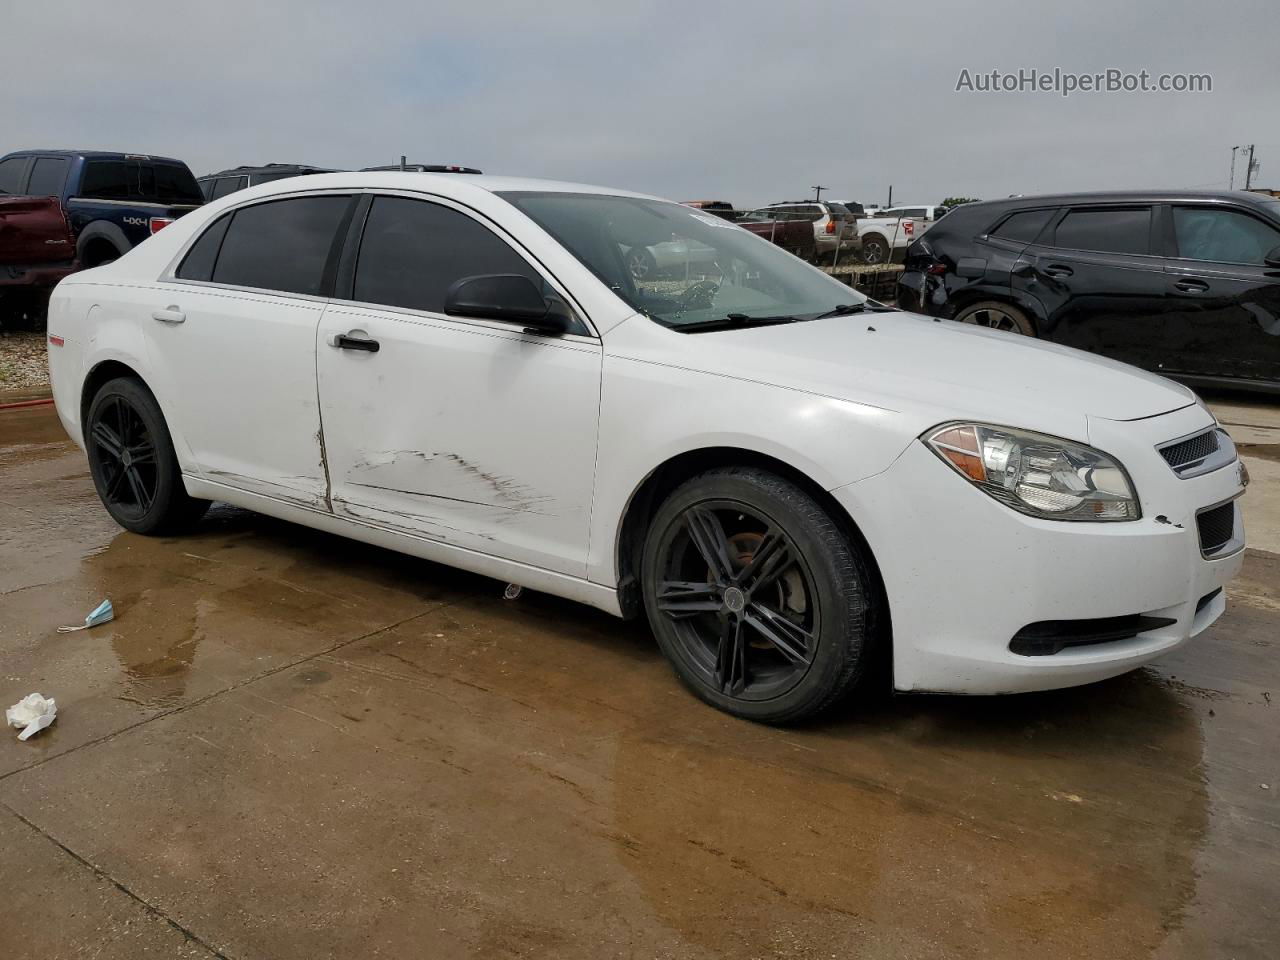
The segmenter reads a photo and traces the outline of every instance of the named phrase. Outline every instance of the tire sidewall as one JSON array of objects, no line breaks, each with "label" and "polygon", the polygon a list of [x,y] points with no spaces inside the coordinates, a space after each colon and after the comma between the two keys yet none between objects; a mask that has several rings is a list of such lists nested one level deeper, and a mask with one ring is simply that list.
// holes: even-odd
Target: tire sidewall
[{"label": "tire sidewall", "polygon": [[997,309],[1009,316],[1017,327],[1018,331],[997,331],[995,332],[1014,333],[1024,336],[1035,338],[1037,334],[1033,323],[1024,310],[1015,305],[1001,301],[981,301],[964,308],[959,312],[955,318],[957,322],[971,323],[966,318],[980,311],[990,309]]},{"label": "tire sidewall", "polygon": [[[857,659],[859,673],[868,636],[868,609],[872,594],[851,547],[828,520],[827,536],[814,524],[814,511],[825,517],[821,507],[797,487],[780,478],[757,471],[705,474],[682,485],[662,504],[651,522],[643,553],[642,576],[644,603],[656,640],[682,681],[701,699],[729,713],[764,722],[783,722],[804,717],[825,707],[837,692],[852,683],[845,670],[851,656]],[[812,577],[821,626],[817,652],[804,677],[785,693],[766,700],[745,700],[729,697],[707,685],[690,662],[667,616],[657,609],[655,584],[662,579],[666,549],[681,523],[682,512],[699,503],[717,500],[736,501],[785,530],[799,551]]]}]

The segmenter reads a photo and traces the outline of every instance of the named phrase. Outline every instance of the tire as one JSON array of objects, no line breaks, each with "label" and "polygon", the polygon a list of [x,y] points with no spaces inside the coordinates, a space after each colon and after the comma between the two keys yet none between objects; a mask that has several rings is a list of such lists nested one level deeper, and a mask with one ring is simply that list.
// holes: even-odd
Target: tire
[{"label": "tire", "polygon": [[629,248],[625,256],[626,267],[635,281],[652,280],[657,272],[656,262],[651,252],[643,246]]},{"label": "tire", "polygon": [[1010,304],[997,301],[983,301],[962,309],[954,319],[958,321],[1031,337],[1037,336],[1034,324],[1024,311]]},{"label": "tire", "polygon": [[864,237],[862,242],[861,259],[865,264],[886,264],[890,262],[892,254],[890,246],[886,238],[876,234],[871,234]]},{"label": "tire", "polygon": [[682,484],[659,507],[647,533],[642,560],[642,591],[649,620],[660,646],[678,676],[698,697],[728,713],[758,722],[782,724],[815,716],[838,702],[855,685],[870,660],[877,602],[866,562],[830,516],[810,495],[789,481],[759,468],[733,467],[709,471]]},{"label": "tire", "polygon": [[181,531],[195,522],[209,508],[209,502],[189,497],[183,486],[180,469],[167,426],[155,398],[140,381],[132,378],[116,378],[103,385],[92,400],[84,422],[85,445],[96,490],[108,512],[125,529],[144,535],[160,535]]}]

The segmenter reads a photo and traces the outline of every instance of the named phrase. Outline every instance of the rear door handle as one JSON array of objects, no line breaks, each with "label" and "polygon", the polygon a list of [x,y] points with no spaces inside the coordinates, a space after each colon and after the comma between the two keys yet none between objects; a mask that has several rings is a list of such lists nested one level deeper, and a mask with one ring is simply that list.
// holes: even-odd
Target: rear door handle
[{"label": "rear door handle", "polygon": [[1174,286],[1177,290],[1190,293],[1201,293],[1206,292],[1210,289],[1208,283],[1202,280],[1194,278],[1186,278],[1175,282]]},{"label": "rear door handle", "polygon": [[1069,266],[1058,264],[1050,264],[1044,269],[1044,273],[1048,276],[1054,278],[1065,278],[1073,275],[1073,271]]},{"label": "rear door handle", "polygon": [[185,321],[185,314],[175,305],[171,305],[165,309],[152,311],[152,318],[157,321],[172,324],[179,324]]},{"label": "rear door handle", "polygon": [[381,349],[378,341],[371,338],[355,336],[348,334],[334,334],[329,341],[329,345],[342,349],[355,350],[376,353]]}]

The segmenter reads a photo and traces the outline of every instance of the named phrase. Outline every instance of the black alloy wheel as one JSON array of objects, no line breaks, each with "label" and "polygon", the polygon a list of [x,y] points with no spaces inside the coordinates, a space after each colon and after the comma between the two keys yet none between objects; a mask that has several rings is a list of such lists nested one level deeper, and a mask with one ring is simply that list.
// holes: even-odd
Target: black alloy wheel
[{"label": "black alloy wheel", "polygon": [[681,486],[658,511],[645,548],[645,601],[658,641],[681,677],[700,697],[734,714],[766,722],[784,722],[815,714],[835,702],[857,678],[870,619],[868,583],[864,567],[846,538],[812,497],[788,481],[759,469],[734,468],[705,474]]},{"label": "black alloy wheel", "polygon": [[179,529],[201,516],[210,504],[187,496],[167,427],[154,397],[138,380],[121,377],[105,384],[98,392],[90,406],[84,425],[85,445],[95,486],[106,509],[121,526],[138,533],[161,533]]}]

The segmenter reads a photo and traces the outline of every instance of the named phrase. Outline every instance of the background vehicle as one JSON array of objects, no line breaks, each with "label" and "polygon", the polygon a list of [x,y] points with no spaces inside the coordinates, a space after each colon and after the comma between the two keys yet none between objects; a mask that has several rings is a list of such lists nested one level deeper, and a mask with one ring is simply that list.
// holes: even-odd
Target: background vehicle
[{"label": "background vehicle", "polygon": [[907,204],[880,210],[876,216],[884,218],[910,219],[914,225],[914,236],[918,238],[931,227],[933,223],[947,214],[951,208],[940,205],[917,205]]},{"label": "background vehicle", "polygon": [[56,150],[14,152],[0,159],[0,194],[56,197],[61,203],[76,238],[75,257],[83,268],[95,267],[115,260],[154,233],[205,201],[188,167],[176,159],[135,154]]},{"label": "background vehicle", "polygon": [[814,232],[808,219],[796,219],[771,207],[767,207],[739,214],[736,221],[738,225],[806,260],[815,258],[817,248]]},{"label": "background vehicle", "polygon": [[11,315],[17,313],[39,315],[43,313],[41,301],[51,287],[78,267],[75,258],[75,237],[59,200],[54,197],[11,196],[0,193],[0,311]]},{"label": "background vehicle", "polygon": [[814,236],[816,256],[825,259],[832,258],[837,250],[856,255],[861,247],[855,218],[842,204],[828,202],[801,201],[770,204],[763,209],[775,212],[781,218],[811,223]]},{"label": "background vehicle", "polygon": [[735,223],[740,214],[730,202],[715,200],[697,200],[695,201],[682,201],[683,205],[707,211]]},{"label": "background vehicle", "polygon": [[857,220],[856,227],[861,247],[860,254],[862,261],[869,264],[886,264],[905,256],[907,248],[915,235],[916,223],[908,218],[873,214]]},{"label": "background vehicle", "polygon": [[476,168],[457,165],[431,164],[391,164],[361,168],[365,172],[378,172],[383,171],[445,173],[455,173],[479,175],[484,172]]},{"label": "background vehicle", "polygon": [[[1230,439],[1188,389],[1105,359],[886,309],[721,219],[655,198],[545,181],[391,173],[337,174],[258,188],[177,224],[115,264],[63,280],[50,308],[50,369],[59,421],[86,452],[95,486],[112,517],[131,531],[156,534],[190,523],[214,499],[581,601],[623,616],[645,612],[676,673],[701,699],[740,716],[778,723],[824,710],[891,653],[896,688],[986,694],[1080,684],[1126,672],[1193,639],[1225,611],[1224,585],[1243,563],[1242,474]],[[708,272],[637,283],[619,253],[669,242],[716,251]]]},{"label": "background vehicle", "polygon": [[288,178],[318,173],[335,172],[329,169],[304,165],[275,163],[262,166],[241,166],[201,177],[198,182],[203,195],[207,200],[217,199],[230,193],[253,186]]},{"label": "background vehicle", "polygon": [[1170,191],[1054,195],[968,204],[956,209],[911,247],[899,288],[899,304],[904,308],[1042,338],[1118,359],[1195,384],[1221,384],[1280,391],[1280,201],[1250,193]]}]

